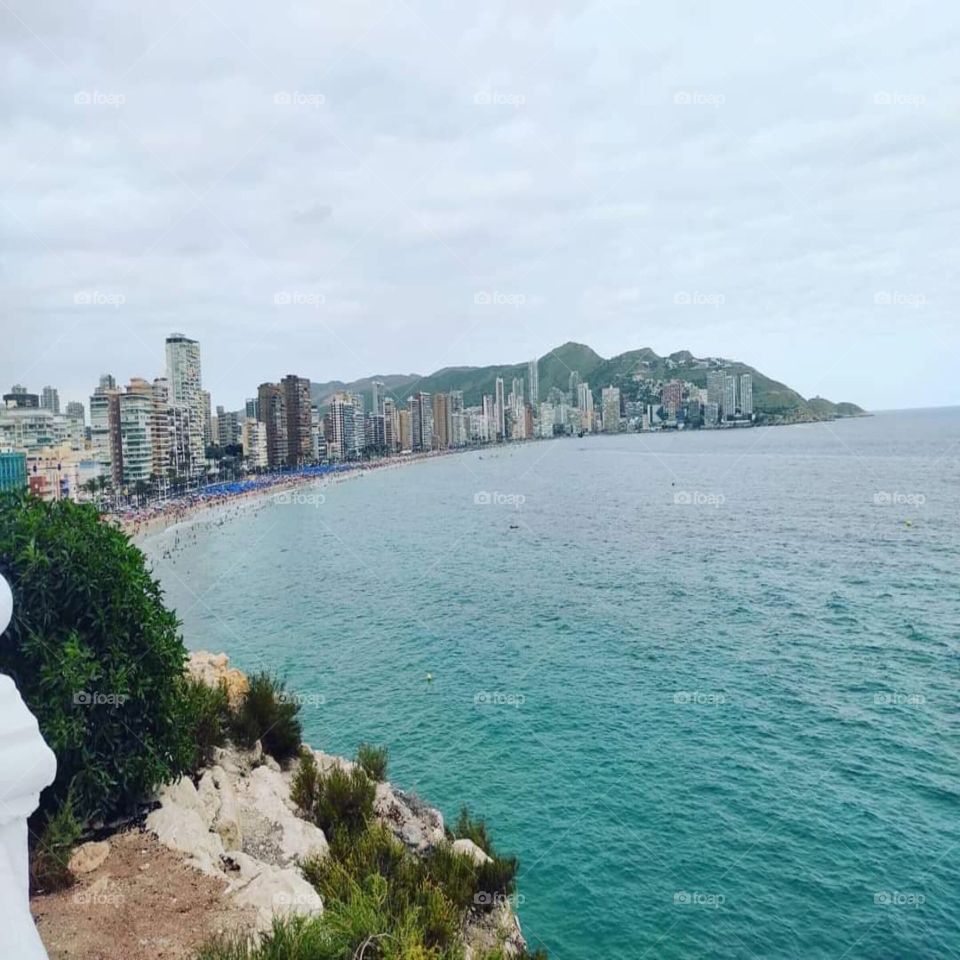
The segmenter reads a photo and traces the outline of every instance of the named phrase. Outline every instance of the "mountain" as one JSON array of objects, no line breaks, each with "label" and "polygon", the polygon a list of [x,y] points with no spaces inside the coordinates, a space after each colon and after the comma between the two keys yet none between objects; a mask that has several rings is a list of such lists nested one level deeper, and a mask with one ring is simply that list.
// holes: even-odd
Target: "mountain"
[{"label": "mountain", "polygon": [[[633,349],[606,360],[585,344],[567,342],[539,358],[539,399],[545,399],[550,389],[568,390],[571,372],[578,372],[581,381],[589,382],[597,399],[602,386],[617,385],[629,400],[653,401],[656,382],[677,378],[705,388],[708,371],[722,365],[732,376],[750,372],[753,378],[754,409],[771,420],[815,420],[861,415],[865,412],[853,403],[833,403],[818,397],[808,400],[785,384],[772,379],[745,363],[721,358],[698,358],[685,349],[662,358],[650,348]],[[380,380],[385,384],[386,392],[402,405],[414,390],[429,392],[461,390],[467,406],[480,404],[482,394],[494,394],[496,377],[503,377],[507,393],[513,378],[528,378],[528,363],[502,365],[447,367],[427,375],[405,374],[374,376],[347,383],[335,381],[311,384],[312,398],[319,405],[325,405],[338,390],[362,393],[369,410],[372,380]]]}]

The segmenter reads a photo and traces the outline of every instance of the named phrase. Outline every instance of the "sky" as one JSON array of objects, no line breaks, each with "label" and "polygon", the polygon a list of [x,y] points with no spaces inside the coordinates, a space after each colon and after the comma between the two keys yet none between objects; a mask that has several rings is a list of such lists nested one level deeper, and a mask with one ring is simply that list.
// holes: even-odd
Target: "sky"
[{"label": "sky", "polygon": [[165,336],[176,330],[201,341],[205,382],[216,404],[236,409],[260,382],[296,373],[316,381],[525,360],[574,339],[606,356],[641,347],[739,359],[803,392],[873,408],[960,404],[959,355],[960,9],[948,2],[671,3],[489,2],[271,2],[196,0],[155,3],[0,0],[3,97],[0,107],[0,387],[57,385],[62,401],[87,399],[103,371],[119,380],[163,375]]}]

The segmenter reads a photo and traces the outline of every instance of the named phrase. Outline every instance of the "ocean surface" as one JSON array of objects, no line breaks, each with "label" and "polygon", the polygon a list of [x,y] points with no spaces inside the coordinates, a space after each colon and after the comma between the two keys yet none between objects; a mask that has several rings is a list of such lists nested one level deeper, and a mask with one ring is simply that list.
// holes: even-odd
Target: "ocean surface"
[{"label": "ocean surface", "polygon": [[301,491],[289,499],[152,537],[146,545],[190,647],[226,651],[238,667],[279,672],[302,697],[306,738],[319,749],[351,755],[363,739],[390,746],[390,780],[421,795],[452,819],[462,803],[487,819],[498,849],[520,856],[518,910],[531,947],[544,945],[555,960],[663,958],[947,958],[960,951],[960,408],[889,413],[833,423],[737,431],[571,438],[456,455]]}]

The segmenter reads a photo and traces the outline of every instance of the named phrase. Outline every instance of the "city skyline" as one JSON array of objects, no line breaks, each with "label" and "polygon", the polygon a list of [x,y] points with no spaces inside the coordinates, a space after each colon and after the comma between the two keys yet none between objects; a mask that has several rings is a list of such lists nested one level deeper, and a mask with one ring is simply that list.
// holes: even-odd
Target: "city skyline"
[{"label": "city skyline", "polygon": [[2,187],[6,335],[0,382],[54,382],[65,396],[83,396],[91,370],[152,369],[152,344],[177,328],[218,347],[204,370],[213,394],[230,409],[244,401],[234,384],[259,381],[261,369],[296,370],[318,381],[524,359],[566,340],[588,340],[605,356],[633,346],[744,358],[809,396],[848,397],[873,410],[899,406],[891,370],[914,385],[911,405],[960,403],[950,360],[960,351],[953,230],[956,83],[943,26],[951,9],[935,3],[932,17],[863,4],[841,11],[822,0],[795,10],[688,7],[639,10],[587,4],[521,7],[495,3],[479,11],[426,2],[415,11],[381,4],[296,10],[295,18],[249,5],[180,5],[126,15],[99,4],[65,11],[45,0],[15,1],[2,42],[16,50]]}]

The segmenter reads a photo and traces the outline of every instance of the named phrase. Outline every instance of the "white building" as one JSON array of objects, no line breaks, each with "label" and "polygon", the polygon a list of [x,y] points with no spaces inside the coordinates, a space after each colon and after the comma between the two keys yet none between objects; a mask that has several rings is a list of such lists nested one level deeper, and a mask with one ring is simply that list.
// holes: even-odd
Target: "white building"
[{"label": "white building", "polygon": [[535,410],[539,399],[539,383],[538,360],[535,358],[529,361],[528,370],[529,401]]},{"label": "white building", "polygon": [[253,418],[246,418],[242,427],[241,438],[244,455],[247,459],[249,467],[264,469],[268,467],[266,424]]},{"label": "white building", "polygon": [[602,389],[601,398],[602,419],[603,431],[607,433],[620,432],[620,388],[610,386]]},{"label": "white building", "polygon": [[175,332],[166,341],[166,362],[170,401],[173,417],[173,447],[172,466],[179,476],[194,477],[203,475],[205,467],[204,433],[209,407],[202,388],[200,346],[198,342]]},{"label": "white building", "polygon": [[743,373],[740,377],[740,411],[743,416],[752,416],[753,412],[752,374],[748,373]]}]

